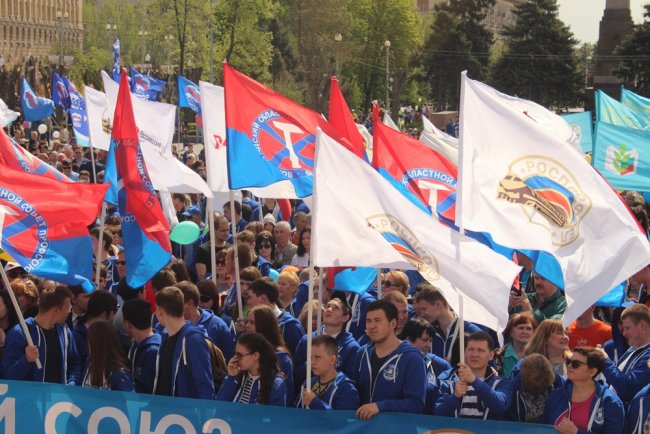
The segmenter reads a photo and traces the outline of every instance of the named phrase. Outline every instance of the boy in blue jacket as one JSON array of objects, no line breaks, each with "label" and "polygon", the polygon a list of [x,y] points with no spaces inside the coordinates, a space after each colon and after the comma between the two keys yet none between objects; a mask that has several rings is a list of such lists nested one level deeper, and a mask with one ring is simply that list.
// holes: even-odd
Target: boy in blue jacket
[{"label": "boy in blue jacket", "polygon": [[468,337],[465,352],[465,363],[458,363],[458,370],[449,370],[439,376],[439,397],[435,406],[435,415],[478,419],[494,419],[506,412],[509,406],[512,393],[512,388],[509,380],[500,378],[489,363],[494,358],[493,342],[489,334],[482,332],[476,332]]},{"label": "boy in blue jacket", "polygon": [[296,407],[306,407],[311,409],[326,410],[356,410],[359,405],[359,394],[353,382],[344,374],[336,369],[338,346],[337,342],[333,337],[326,335],[321,335],[314,338],[312,342],[311,366],[313,375],[311,390],[306,390],[306,384],[303,384],[302,393],[297,397]]},{"label": "boy in blue jacket", "polygon": [[153,390],[156,371],[156,364],[157,356],[161,341],[161,336],[153,331],[152,327],[151,312],[151,306],[148,301],[140,299],[133,299],[125,302],[122,308],[124,331],[134,340],[128,352],[128,357],[132,374],[135,391],[139,393],[153,394]]},{"label": "boy in blue jacket", "polygon": [[202,327],[193,325],[185,320],[183,315],[184,305],[183,294],[180,289],[171,286],[160,289],[156,294],[156,316],[161,325],[166,329],[163,333],[156,364],[157,368],[154,383],[154,394],[161,395],[206,399],[215,399],[214,379],[212,374],[210,353],[205,338],[205,331]]},{"label": "boy in blue jacket", "polygon": [[356,414],[359,419],[368,420],[380,412],[422,413],[424,408],[426,377],[424,360],[419,351],[407,342],[402,342],[395,334],[399,314],[393,304],[384,300],[378,300],[369,305],[366,314],[366,333],[372,342],[360,349],[357,355],[355,378],[362,405],[357,410]]},{"label": "boy in blue jacket", "polygon": [[[71,305],[72,294],[68,288],[63,286],[58,286],[53,289],[47,289],[42,291],[39,297],[39,313],[33,318],[29,318],[25,320],[34,345],[28,347],[25,333],[19,324],[9,331],[5,339],[4,354],[2,361],[3,374],[5,379],[55,383],[71,385],[80,385],[81,379],[81,368],[79,358],[71,332],[65,324]],[[36,367],[36,359],[40,360],[41,368]]]}]

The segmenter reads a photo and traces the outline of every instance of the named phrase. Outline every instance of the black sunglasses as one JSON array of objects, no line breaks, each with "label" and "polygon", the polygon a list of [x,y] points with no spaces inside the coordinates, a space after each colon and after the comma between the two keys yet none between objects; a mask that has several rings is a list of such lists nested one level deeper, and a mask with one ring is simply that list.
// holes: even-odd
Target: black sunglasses
[{"label": "black sunglasses", "polygon": [[578,360],[572,359],[566,359],[565,362],[566,366],[570,366],[574,369],[576,369],[580,367],[582,365],[588,366],[588,364],[584,362]]},{"label": "black sunglasses", "polygon": [[227,263],[226,262],[225,260],[220,260],[216,261],[216,264],[222,266],[223,266]]},{"label": "black sunglasses", "polygon": [[260,246],[260,248],[272,248],[272,244],[270,243],[261,243]]}]

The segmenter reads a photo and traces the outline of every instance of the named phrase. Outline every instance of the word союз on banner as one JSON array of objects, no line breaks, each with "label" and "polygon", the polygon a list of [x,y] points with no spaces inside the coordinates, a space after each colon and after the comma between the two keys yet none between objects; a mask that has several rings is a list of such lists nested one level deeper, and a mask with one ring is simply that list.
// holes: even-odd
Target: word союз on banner
[{"label": "word \u0441\u043e\u044e\u0437 on banner", "polygon": [[545,425],[463,419],[393,413],[383,413],[369,421],[358,421],[352,411],[319,411],[255,405],[247,405],[215,401],[164,397],[33,382],[3,381],[0,385],[0,434],[33,433],[60,434],[82,434],[240,434],[257,432],[290,434],[294,433],[327,434],[334,432],[391,434],[397,432],[404,434],[429,433],[468,433],[486,434],[497,432],[505,434],[548,433],[555,432],[553,427]]}]

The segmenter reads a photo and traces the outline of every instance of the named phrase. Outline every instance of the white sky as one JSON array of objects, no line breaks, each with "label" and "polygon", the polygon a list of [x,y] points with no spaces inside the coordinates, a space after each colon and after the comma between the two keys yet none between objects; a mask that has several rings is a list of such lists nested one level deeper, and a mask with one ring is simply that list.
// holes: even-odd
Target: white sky
[{"label": "white sky", "polygon": [[[589,42],[593,43],[597,42],[599,29],[599,23],[602,18],[606,0],[558,0],[560,19],[569,25],[576,38],[583,42]],[[630,0],[632,16],[633,22],[638,23],[643,21],[644,4],[650,3],[650,0]]]}]

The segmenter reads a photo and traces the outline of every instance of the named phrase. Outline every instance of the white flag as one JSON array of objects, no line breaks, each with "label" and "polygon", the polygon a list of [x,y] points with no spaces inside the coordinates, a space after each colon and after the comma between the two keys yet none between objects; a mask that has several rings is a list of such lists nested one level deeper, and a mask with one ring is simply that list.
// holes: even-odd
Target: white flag
[{"label": "white flag", "polygon": [[419,141],[440,153],[451,162],[457,165],[458,163],[458,139],[438,129],[426,116],[422,116],[423,124],[423,130],[420,136]]},{"label": "white flag", "polygon": [[[201,97],[204,145],[209,188],[216,194],[229,191],[227,164],[227,153],[224,88],[200,80],[199,85]],[[263,188],[250,188],[246,189],[256,196],[266,198],[279,198],[296,197],[293,185],[288,181],[282,181]]]},{"label": "white flag", "polygon": [[19,115],[19,113],[9,109],[5,102],[0,98],[0,127],[3,127],[16,120]]},{"label": "white flag", "polygon": [[[139,137],[144,158],[155,189],[160,190],[166,190],[173,193],[202,193],[208,197],[213,196],[205,181],[195,172],[173,156],[171,146],[173,141],[176,106],[162,103],[132,98],[136,124],[139,130]],[[106,94],[106,102],[112,125],[112,119],[119,89],[119,85],[110,78],[106,72],[102,71],[102,77]]]},{"label": "white flag", "polygon": [[107,107],[106,96],[103,92],[98,91],[95,89],[84,85],[84,94],[87,110],[91,146],[97,149],[108,151],[110,144],[112,124],[111,119],[112,116]]},{"label": "white flag", "polygon": [[383,123],[391,128],[395,130],[400,131],[399,127],[396,125],[392,119],[387,111],[385,111],[384,114],[383,119]]},{"label": "white flag", "polygon": [[461,142],[456,223],[462,228],[490,233],[496,242],[514,248],[548,251],[556,256],[563,270],[568,307],[563,322],[568,325],[603,295],[650,262],[650,246],[631,215],[615,192],[576,150],[558,137],[555,131],[531,119],[516,99],[510,98],[479,82],[470,80],[464,74],[461,93]]},{"label": "white flag", "polygon": [[354,266],[385,267],[418,270],[423,277],[442,290],[451,306],[458,310],[458,292],[469,298],[465,305],[466,319],[498,330],[505,327],[508,319],[507,308],[509,289],[520,268],[510,261],[481,244],[441,224],[435,219],[423,212],[400,193],[374,169],[320,131],[317,137],[314,183],[314,201],[312,211],[312,239],[313,263],[318,266]]}]

